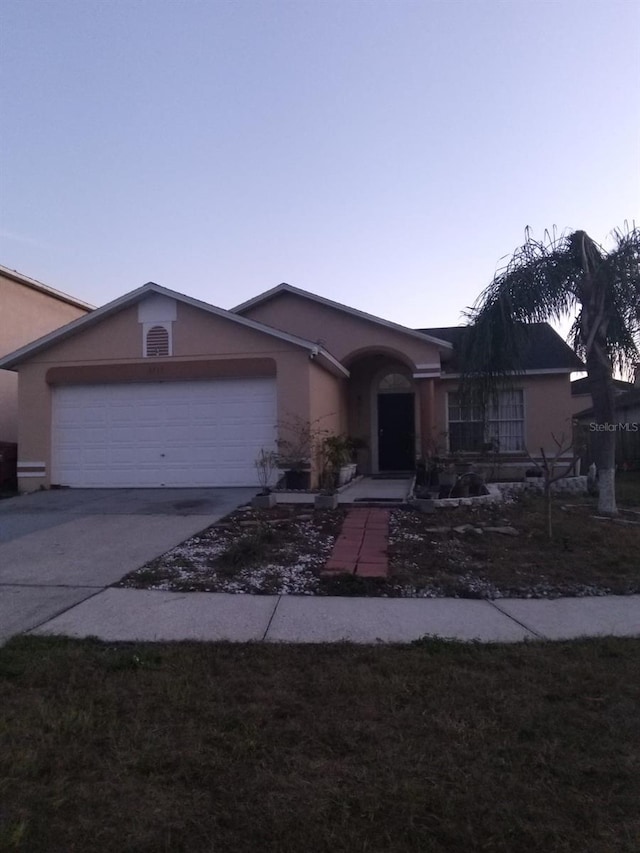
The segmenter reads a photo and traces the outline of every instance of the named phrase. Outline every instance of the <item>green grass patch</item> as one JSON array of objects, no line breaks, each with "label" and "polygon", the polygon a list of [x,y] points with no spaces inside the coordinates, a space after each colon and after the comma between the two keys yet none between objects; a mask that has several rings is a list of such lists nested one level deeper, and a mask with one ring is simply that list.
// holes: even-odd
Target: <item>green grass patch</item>
[{"label": "green grass patch", "polygon": [[510,853],[605,853],[640,849],[640,685],[638,674],[640,640],[606,639],[567,643],[481,646],[428,639],[410,645],[390,647],[199,644],[112,644],[61,639],[17,638],[0,650],[0,849],[51,853],[81,851],[203,851],[292,851],[423,853],[484,851]]},{"label": "green grass patch", "polygon": [[616,499],[619,506],[640,508],[640,471],[618,471],[615,476],[616,490]]},{"label": "green grass patch", "polygon": [[250,533],[245,534],[230,542],[226,549],[219,555],[218,560],[219,565],[227,569],[239,569],[266,559],[273,550],[273,545],[277,544],[278,534],[271,528],[264,526]]}]

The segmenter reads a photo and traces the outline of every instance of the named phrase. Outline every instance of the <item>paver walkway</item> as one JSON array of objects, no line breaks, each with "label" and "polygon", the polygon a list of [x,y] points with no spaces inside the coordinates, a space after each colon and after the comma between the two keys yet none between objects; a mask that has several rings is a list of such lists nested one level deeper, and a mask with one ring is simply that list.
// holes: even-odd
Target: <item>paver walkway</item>
[{"label": "paver walkway", "polygon": [[386,577],[388,573],[388,556],[387,551],[389,527],[389,510],[380,508],[350,509],[346,515],[340,535],[336,539],[332,553],[323,570],[323,574],[350,573],[368,577]]}]

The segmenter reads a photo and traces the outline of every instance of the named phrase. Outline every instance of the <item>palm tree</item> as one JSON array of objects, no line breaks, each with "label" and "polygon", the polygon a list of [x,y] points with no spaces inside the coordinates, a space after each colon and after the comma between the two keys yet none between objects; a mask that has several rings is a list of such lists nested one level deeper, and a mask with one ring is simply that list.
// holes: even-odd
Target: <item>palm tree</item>
[{"label": "palm tree", "polygon": [[[527,227],[525,243],[515,251],[505,266],[497,272],[492,283],[483,291],[467,315],[471,324],[462,354],[462,393],[471,388],[484,399],[511,374],[518,373],[521,354],[526,343],[528,323],[551,321],[576,316],[570,334],[570,343],[586,364],[595,420],[599,423],[615,423],[615,410],[612,377],[614,369],[628,375],[640,356],[640,231],[634,226],[614,231],[616,247],[607,253],[583,231],[561,234],[546,232],[542,241],[535,240]],[[615,496],[615,432],[596,432],[595,460],[599,473],[599,513],[610,515],[617,514]]]}]

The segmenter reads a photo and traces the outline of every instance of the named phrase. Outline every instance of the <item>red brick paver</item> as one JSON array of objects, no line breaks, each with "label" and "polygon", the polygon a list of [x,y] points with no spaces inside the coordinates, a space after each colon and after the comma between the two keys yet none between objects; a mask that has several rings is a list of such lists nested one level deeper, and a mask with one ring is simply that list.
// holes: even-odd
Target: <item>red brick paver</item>
[{"label": "red brick paver", "polygon": [[388,556],[387,552],[389,525],[389,510],[378,508],[366,509],[348,509],[340,535],[336,539],[332,553],[323,570],[323,574],[350,573],[365,577],[388,577]]}]

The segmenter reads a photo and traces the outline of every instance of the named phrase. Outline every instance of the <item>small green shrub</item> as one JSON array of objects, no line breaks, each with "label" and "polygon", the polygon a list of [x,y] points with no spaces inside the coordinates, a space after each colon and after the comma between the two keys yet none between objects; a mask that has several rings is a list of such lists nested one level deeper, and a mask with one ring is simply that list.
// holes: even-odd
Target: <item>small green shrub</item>
[{"label": "small green shrub", "polygon": [[223,567],[236,569],[241,568],[266,558],[270,548],[276,540],[276,532],[270,526],[264,526],[242,536],[231,542],[224,552],[219,555],[218,562]]}]

